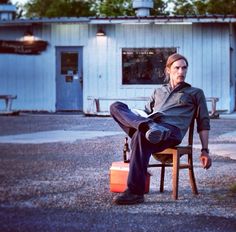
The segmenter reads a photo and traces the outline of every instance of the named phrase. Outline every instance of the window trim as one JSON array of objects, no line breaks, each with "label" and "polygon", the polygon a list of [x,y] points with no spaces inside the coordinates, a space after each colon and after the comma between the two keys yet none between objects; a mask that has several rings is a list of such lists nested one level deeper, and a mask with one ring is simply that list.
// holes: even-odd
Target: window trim
[{"label": "window trim", "polygon": [[[137,49],[143,50],[154,49],[152,50],[163,49],[169,49],[170,54],[167,55],[174,54],[172,53],[178,52],[178,47],[155,47],[151,46],[153,47],[120,47],[120,52],[121,68],[120,67],[121,73],[121,77],[120,81],[121,87],[130,88],[143,88],[145,85],[145,88],[153,88],[153,86],[160,86],[164,84],[164,82],[160,83],[124,83],[123,80],[124,76],[123,78],[123,51],[126,49],[130,49],[139,50]],[[171,49],[173,50],[175,51],[171,51]]]}]

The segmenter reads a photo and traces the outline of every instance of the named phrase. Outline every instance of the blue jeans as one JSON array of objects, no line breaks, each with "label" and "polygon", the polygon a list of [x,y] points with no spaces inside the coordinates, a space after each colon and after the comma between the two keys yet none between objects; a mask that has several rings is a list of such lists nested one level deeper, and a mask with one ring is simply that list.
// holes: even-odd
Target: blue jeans
[{"label": "blue jeans", "polygon": [[121,102],[114,102],[110,107],[110,111],[111,115],[114,119],[124,131],[131,139],[131,145],[130,143],[131,151],[131,155],[130,159],[128,180],[127,185],[129,190],[134,194],[143,195],[145,191],[145,182],[149,160],[152,153],[156,152],[160,152],[169,147],[175,146],[181,143],[181,136],[180,131],[177,127],[167,124],[156,121],[155,122],[169,129],[170,129],[171,133],[167,140],[161,142],[157,144],[153,144],[148,141],[145,136],[145,132],[144,128],[147,128],[147,124],[150,122],[154,122],[153,119],[142,117],[135,114],[129,109],[127,105]]}]

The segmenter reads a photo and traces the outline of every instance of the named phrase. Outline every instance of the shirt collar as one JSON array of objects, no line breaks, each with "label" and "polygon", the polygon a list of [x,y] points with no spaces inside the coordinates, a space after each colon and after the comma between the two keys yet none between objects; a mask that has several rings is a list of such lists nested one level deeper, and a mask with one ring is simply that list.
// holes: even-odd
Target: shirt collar
[{"label": "shirt collar", "polygon": [[172,91],[176,92],[182,89],[187,87],[191,87],[191,85],[186,82],[182,82],[179,84],[173,89],[172,88],[170,84],[171,83],[165,84],[164,83],[165,90],[166,88],[168,92],[172,92]]}]

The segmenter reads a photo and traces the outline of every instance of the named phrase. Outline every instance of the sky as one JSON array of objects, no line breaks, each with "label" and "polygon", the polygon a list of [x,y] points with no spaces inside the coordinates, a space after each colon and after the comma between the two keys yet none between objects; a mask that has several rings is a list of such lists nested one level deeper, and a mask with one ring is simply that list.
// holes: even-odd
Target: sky
[{"label": "sky", "polygon": [[23,4],[27,2],[29,0],[11,0],[12,4],[15,4],[17,2],[21,4]]}]

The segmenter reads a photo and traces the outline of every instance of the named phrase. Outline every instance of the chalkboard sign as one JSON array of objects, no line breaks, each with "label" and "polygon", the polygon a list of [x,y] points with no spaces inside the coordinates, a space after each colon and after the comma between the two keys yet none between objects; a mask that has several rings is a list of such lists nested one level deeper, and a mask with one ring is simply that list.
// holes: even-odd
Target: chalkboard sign
[{"label": "chalkboard sign", "polygon": [[167,58],[172,54],[177,52],[177,48],[122,48],[122,84],[163,84],[165,77],[164,71]]},{"label": "chalkboard sign", "polygon": [[0,53],[20,54],[26,54],[24,55],[31,54],[39,54],[47,48],[47,42],[45,41],[40,40],[26,41],[16,41],[4,40],[0,40]]}]

